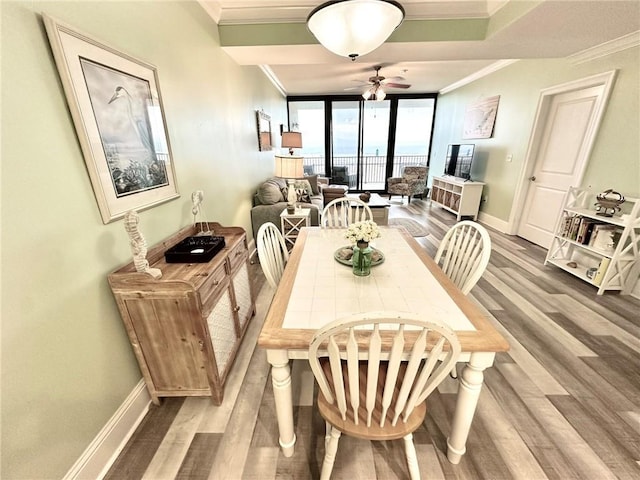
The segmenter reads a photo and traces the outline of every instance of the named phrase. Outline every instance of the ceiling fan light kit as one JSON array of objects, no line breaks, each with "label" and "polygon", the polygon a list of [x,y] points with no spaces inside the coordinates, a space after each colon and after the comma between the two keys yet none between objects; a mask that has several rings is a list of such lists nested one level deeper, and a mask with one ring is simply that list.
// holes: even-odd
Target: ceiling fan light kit
[{"label": "ceiling fan light kit", "polygon": [[308,28],[323,46],[335,54],[349,58],[353,60],[374,50],[384,43],[395,29],[402,23],[405,15],[404,9],[401,4],[393,0],[333,0],[322,4],[314,9],[308,16],[307,21]]},{"label": "ceiling fan light kit", "polygon": [[386,93],[383,88],[379,85],[374,85],[366,90],[362,95],[365,101],[369,100],[374,101],[381,101],[385,99]]},{"label": "ceiling fan light kit", "polygon": [[[385,77],[380,75],[380,69],[383,68],[379,65],[374,67],[376,74],[368,79],[370,86],[361,94],[365,101],[383,101],[386,97],[386,93],[384,88],[401,88],[403,89],[410,88],[410,84],[392,82]],[[402,77],[395,77],[392,79],[403,80],[405,79]]]}]

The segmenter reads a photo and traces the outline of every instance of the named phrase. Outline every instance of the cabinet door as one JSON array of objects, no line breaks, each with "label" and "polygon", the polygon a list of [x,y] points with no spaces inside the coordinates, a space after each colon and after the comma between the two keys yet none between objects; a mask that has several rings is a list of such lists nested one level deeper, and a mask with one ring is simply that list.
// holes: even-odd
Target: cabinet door
[{"label": "cabinet door", "polygon": [[152,298],[125,298],[124,303],[148,370],[156,391],[163,392],[209,390],[209,383],[206,376],[203,356],[201,351],[200,338],[194,325],[193,318],[184,312],[196,312],[196,299],[192,294],[184,297],[169,296]]},{"label": "cabinet door", "polygon": [[212,344],[219,378],[223,379],[235,349],[236,343],[238,337],[236,331],[233,306],[229,289],[226,289],[207,319],[207,323]]},{"label": "cabinet door", "polygon": [[236,309],[238,313],[238,318],[240,323],[241,331],[244,331],[245,325],[251,317],[253,313],[253,304],[251,292],[251,288],[246,261],[234,276],[232,281],[236,304]]}]

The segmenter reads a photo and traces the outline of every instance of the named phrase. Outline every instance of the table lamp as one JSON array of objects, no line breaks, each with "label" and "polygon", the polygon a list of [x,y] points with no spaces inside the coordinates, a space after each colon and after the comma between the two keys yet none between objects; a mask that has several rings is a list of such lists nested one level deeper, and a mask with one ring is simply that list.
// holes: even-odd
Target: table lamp
[{"label": "table lamp", "polygon": [[300,132],[283,132],[282,137],[281,144],[282,148],[289,148],[289,153],[292,157],[294,153],[294,148],[302,148],[302,140]]},{"label": "table lamp", "polygon": [[294,156],[294,148],[302,148],[301,132],[283,132],[281,143],[282,148],[289,148],[289,155],[276,155],[276,176],[281,177],[288,178],[303,177],[303,156]]}]

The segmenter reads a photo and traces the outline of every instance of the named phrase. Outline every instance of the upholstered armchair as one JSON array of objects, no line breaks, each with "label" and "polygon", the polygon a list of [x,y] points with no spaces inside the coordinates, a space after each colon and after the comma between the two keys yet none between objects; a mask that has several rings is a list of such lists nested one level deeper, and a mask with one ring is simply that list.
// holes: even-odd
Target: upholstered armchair
[{"label": "upholstered armchair", "polygon": [[410,203],[412,195],[424,194],[428,173],[428,167],[414,166],[408,166],[403,169],[402,177],[392,177],[387,179],[388,186],[387,191],[390,200],[392,195],[401,195],[403,200],[405,194],[408,196],[408,203]]}]

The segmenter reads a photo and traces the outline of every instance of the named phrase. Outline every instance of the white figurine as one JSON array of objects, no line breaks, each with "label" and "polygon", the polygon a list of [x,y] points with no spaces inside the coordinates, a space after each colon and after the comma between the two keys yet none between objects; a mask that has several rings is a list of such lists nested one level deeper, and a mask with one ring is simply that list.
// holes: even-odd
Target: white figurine
[{"label": "white figurine", "polygon": [[125,229],[129,236],[131,249],[133,256],[133,262],[137,272],[146,273],[157,279],[162,277],[162,273],[160,269],[149,267],[149,263],[146,258],[147,250],[147,245],[144,238],[138,229],[139,217],[136,211],[133,210],[126,213],[124,219],[124,223]]},{"label": "white figurine", "polygon": [[[197,218],[202,212],[202,204],[204,196],[203,191],[197,190],[192,193],[191,199],[192,201],[192,209],[194,228],[197,224]],[[197,234],[197,236],[210,235],[214,235],[209,226],[208,222],[200,221],[200,230]],[[207,228],[205,231],[204,227],[205,222]]]}]

